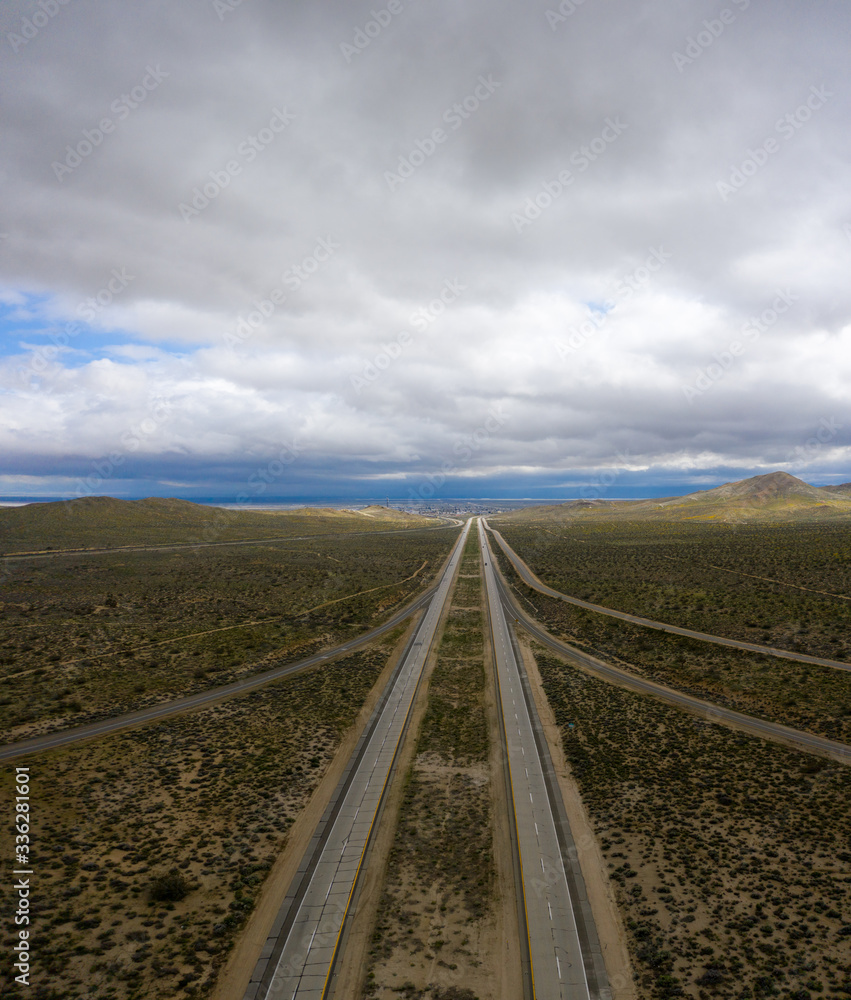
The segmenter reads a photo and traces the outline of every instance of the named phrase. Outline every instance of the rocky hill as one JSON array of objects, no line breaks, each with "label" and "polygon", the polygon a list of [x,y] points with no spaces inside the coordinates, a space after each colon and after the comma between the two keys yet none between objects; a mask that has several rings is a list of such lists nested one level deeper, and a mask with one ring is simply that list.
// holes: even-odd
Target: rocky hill
[{"label": "rocky hill", "polygon": [[512,514],[500,515],[500,519],[525,521],[530,523],[549,520],[600,519],[654,520],[659,521],[778,521],[832,517],[851,517],[851,483],[829,489],[815,487],[785,472],[779,471],[680,496],[631,501],[601,500],[577,500],[554,506],[527,508]]}]

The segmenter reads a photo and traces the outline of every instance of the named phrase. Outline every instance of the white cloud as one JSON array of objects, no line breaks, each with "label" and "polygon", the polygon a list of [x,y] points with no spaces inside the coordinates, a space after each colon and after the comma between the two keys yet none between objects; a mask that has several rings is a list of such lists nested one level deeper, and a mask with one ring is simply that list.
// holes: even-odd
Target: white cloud
[{"label": "white cloud", "polygon": [[[74,475],[137,439],[119,473],[179,483],[227,483],[296,437],[304,479],[421,475],[442,462],[499,405],[510,415],[457,475],[538,477],[620,463],[636,470],[764,467],[789,456],[825,414],[851,427],[848,402],[851,244],[842,226],[851,218],[848,37],[851,9],[834,3],[752,5],[682,74],[671,57],[717,8],[711,2],[587,5],[554,33],[540,10],[508,2],[413,5],[349,64],[338,47],[369,14],[369,4],[251,2],[221,24],[211,7],[156,9],[81,0],[3,66],[3,87],[17,98],[6,106],[0,305],[10,353],[1,364],[0,439],[10,475]],[[149,63],[160,63],[170,76],[60,184],[50,164],[97,123]],[[728,202],[722,203],[715,184],[776,129],[776,121],[824,81],[834,95]],[[392,195],[383,174],[426,140],[446,109],[490,73],[501,85]],[[784,287],[797,299],[691,406],[681,388],[697,380]],[[574,179],[519,235],[510,217],[566,168]],[[98,305],[86,329],[45,358],[44,348],[93,298]],[[209,182],[222,188],[188,224],[176,207]],[[610,117],[627,123],[623,133],[592,160],[584,153]],[[260,131],[281,106],[296,116],[271,142]],[[845,459],[841,437],[813,460],[833,469]],[[672,256],[644,279],[641,268],[655,246]],[[423,325],[448,281],[464,288]],[[253,157],[240,145],[254,135],[260,145]],[[4,24],[19,21],[18,4],[9,4]],[[110,295],[116,271],[133,276]],[[352,376],[375,372],[359,390]]]}]

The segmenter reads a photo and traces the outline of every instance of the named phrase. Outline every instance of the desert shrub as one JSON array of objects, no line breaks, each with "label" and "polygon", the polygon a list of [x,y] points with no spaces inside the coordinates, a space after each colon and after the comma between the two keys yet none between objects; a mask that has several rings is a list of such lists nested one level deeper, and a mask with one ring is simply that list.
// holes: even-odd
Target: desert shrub
[{"label": "desert shrub", "polygon": [[176,902],[185,898],[191,890],[191,884],[187,876],[175,866],[168,871],[155,876],[151,883],[149,892],[152,900],[158,902]]}]

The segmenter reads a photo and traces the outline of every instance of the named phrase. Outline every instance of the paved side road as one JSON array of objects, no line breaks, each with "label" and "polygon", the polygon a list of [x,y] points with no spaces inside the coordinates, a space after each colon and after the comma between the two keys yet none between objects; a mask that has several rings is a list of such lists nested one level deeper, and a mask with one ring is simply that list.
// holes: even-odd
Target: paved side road
[{"label": "paved side road", "polygon": [[523,671],[514,652],[511,632],[502,604],[486,535],[480,521],[478,529],[484,561],[484,572],[498,682],[499,701],[504,722],[504,731],[519,855],[533,996],[542,1000],[607,1000],[611,997],[596,930],[573,846],[560,794],[533,701],[523,682]]},{"label": "paved side road", "polygon": [[326,996],[338,956],[340,941],[357,881],[411,711],[424,666],[451,589],[470,528],[469,522],[462,532],[432,600],[403,659],[352,758],[326,815],[320,822],[265,945],[246,992],[244,1000],[321,1000]]},{"label": "paved side road", "polygon": [[643,626],[699,640],[776,657],[849,671],[851,663],[833,660],[777,648],[769,647],[696,631],[630,614],[601,606],[564,594],[544,584],[531,570],[504,539],[498,531],[486,523],[488,528],[519,575],[528,586],[546,595],[595,612]]},{"label": "paved side road", "polygon": [[553,651],[603,679],[638,692],[652,696],[698,715],[710,722],[717,722],[803,751],[825,754],[841,763],[851,764],[851,746],[843,743],[744,714],[695,697],[646,679],[598,659],[554,637],[519,605],[503,576],[497,575],[497,581],[504,607],[527,632]]},{"label": "paved side road", "polygon": [[0,747],[0,761],[15,758],[81,742],[206,706],[222,699],[240,695],[327,661],[338,658],[366,645],[395,627],[430,601],[437,588],[433,586],[381,625],[333,649],[203,692],[78,727],[58,731]]}]

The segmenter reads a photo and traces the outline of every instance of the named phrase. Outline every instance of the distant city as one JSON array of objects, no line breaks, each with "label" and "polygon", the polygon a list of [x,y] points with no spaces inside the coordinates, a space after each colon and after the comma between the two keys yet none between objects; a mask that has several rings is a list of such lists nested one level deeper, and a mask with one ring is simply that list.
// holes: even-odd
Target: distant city
[{"label": "distant city", "polygon": [[[381,498],[346,498],[311,497],[270,500],[265,502],[240,504],[220,498],[184,498],[189,502],[201,505],[241,510],[292,510],[300,508],[327,508],[343,510],[361,510],[367,507],[378,505],[402,512],[430,516],[463,516],[481,514],[493,514],[533,506],[566,504],[576,497],[546,498],[493,499],[487,498],[435,498],[424,500]],[[15,507],[33,503],[48,503],[72,498],[56,496],[26,497],[19,496],[0,499],[0,507]],[[119,499],[137,499],[134,497],[119,497]],[[619,498],[617,500],[642,498]]]},{"label": "distant city", "polygon": [[481,514],[494,514],[536,505],[550,505],[568,502],[568,498],[560,499],[499,499],[477,498],[436,498],[428,500],[392,499],[384,497],[353,500],[323,499],[304,501],[287,501],[240,505],[232,503],[218,503],[214,501],[194,501],[209,505],[237,509],[253,510],[294,509],[302,507],[311,507],[358,510],[377,505],[402,512],[427,516],[465,516]]}]

